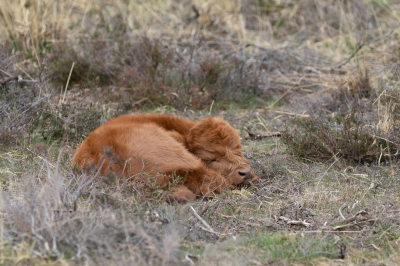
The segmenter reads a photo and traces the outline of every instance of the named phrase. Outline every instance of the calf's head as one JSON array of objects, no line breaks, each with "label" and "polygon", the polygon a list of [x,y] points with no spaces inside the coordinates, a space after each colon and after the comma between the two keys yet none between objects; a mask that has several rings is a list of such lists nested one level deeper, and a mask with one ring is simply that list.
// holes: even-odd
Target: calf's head
[{"label": "calf's head", "polygon": [[251,167],[248,161],[243,155],[241,147],[239,132],[234,129],[225,121],[221,118],[216,118],[208,117],[197,123],[190,131],[187,138],[187,142],[189,151],[201,159],[207,167],[219,173],[231,181],[233,185],[243,184],[247,184],[252,180],[258,179]]}]

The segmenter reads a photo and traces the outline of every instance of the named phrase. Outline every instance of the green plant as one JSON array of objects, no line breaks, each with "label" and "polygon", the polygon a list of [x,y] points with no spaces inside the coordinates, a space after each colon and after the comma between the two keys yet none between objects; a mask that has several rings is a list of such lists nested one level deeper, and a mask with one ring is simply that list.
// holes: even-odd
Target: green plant
[{"label": "green plant", "polygon": [[330,257],[332,258],[337,257],[336,248],[334,244],[332,244],[332,237],[327,236],[323,236],[316,238],[309,236],[302,238],[303,237],[286,234],[281,234],[259,233],[252,236],[248,239],[246,244],[254,248],[264,250],[263,260],[266,262],[289,261],[302,259],[305,260],[311,260],[320,257]]}]

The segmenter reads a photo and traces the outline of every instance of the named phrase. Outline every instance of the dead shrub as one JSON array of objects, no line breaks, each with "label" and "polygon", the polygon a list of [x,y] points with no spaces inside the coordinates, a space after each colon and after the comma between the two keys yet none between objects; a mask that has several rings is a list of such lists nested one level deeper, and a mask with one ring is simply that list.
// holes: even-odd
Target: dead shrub
[{"label": "dead shrub", "polygon": [[80,141],[101,124],[102,112],[95,106],[90,105],[88,106],[77,104],[73,106],[66,104],[55,104],[51,101],[50,96],[44,97],[36,97],[37,91],[37,87],[20,87],[20,84],[11,84],[8,91],[0,91],[0,104],[4,104],[0,109],[0,113],[5,115],[0,117],[0,143],[3,145],[8,145],[12,143],[17,139],[21,140],[28,136],[35,137],[38,135],[44,140],[62,139],[72,141]]},{"label": "dead shrub", "polygon": [[353,103],[365,98],[369,99],[370,98],[376,97],[376,94],[370,83],[369,74],[366,67],[363,71],[358,67],[355,73],[349,72],[346,80],[341,82],[337,90],[333,90],[332,94],[336,101],[341,102]]},{"label": "dead shrub", "polygon": [[173,66],[173,51],[167,47],[164,47],[158,38],[151,39],[145,36],[138,38],[133,44],[129,42],[124,42],[120,44],[119,50],[117,55],[123,66],[134,69],[130,80],[133,84],[141,82],[156,86],[166,82],[163,80],[166,76],[168,69]]}]

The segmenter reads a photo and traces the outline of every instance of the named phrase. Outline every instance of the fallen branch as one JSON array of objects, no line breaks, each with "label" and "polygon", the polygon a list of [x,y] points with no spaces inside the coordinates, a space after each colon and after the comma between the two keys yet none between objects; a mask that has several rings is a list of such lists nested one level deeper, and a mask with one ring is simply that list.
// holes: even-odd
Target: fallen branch
[{"label": "fallen branch", "polygon": [[286,217],[282,216],[281,215],[278,219],[283,221],[287,223],[287,224],[298,225],[302,225],[306,227],[308,227],[312,224],[307,222],[304,220],[305,221],[299,220],[292,220]]},{"label": "fallen branch", "polygon": [[266,134],[256,134],[252,133],[252,131],[248,128],[244,127],[249,136],[247,139],[256,140],[261,140],[265,138],[274,137],[281,137],[281,133],[279,132],[277,132],[265,135]]},{"label": "fallen branch", "polygon": [[14,77],[12,75],[5,71],[1,69],[0,68],[0,72],[4,73],[5,74],[10,77]]},{"label": "fallen branch", "polygon": [[0,80],[0,84],[3,85],[13,80],[18,80],[18,77],[17,76],[13,76],[13,77],[6,78],[2,80]]},{"label": "fallen branch", "polygon": [[213,230],[209,224],[199,215],[198,214],[195,209],[191,206],[190,207],[193,212],[195,216],[208,230],[213,231]]},{"label": "fallen branch", "polygon": [[199,260],[200,259],[196,256],[189,254],[188,253],[185,257],[186,260],[189,261],[190,265],[195,265]]},{"label": "fallen branch", "polygon": [[356,220],[359,215],[365,215],[368,213],[364,210],[357,212],[354,216],[345,220],[345,222],[352,222]]},{"label": "fallen branch", "polygon": [[346,220],[346,217],[342,214],[342,210],[346,207],[347,207],[347,203],[344,203],[339,209],[339,213],[343,220]]},{"label": "fallen branch", "polygon": [[289,115],[296,116],[304,117],[308,117],[311,115],[299,114],[293,113],[281,111],[272,111],[279,114]]},{"label": "fallen branch", "polygon": [[362,223],[371,222],[375,222],[379,219],[367,219],[369,220],[358,221],[354,222],[354,220],[352,223],[348,223],[344,225],[341,225],[333,227],[332,230],[340,230],[340,229],[354,226],[358,226],[359,228],[363,226],[359,225]]},{"label": "fallen branch", "polygon": [[361,246],[364,247],[372,247],[377,250],[381,249],[374,244],[370,244],[364,245],[363,242],[364,237],[362,237],[361,240]]},{"label": "fallen branch", "polygon": [[368,211],[362,210],[356,213],[353,217],[349,218],[346,218],[343,214],[342,212],[345,207],[347,207],[347,205],[345,202],[339,209],[339,214],[344,221],[345,222],[349,223],[350,222],[356,221],[358,216],[361,215],[366,215]]},{"label": "fallen branch", "polygon": [[208,223],[200,216],[192,206],[190,206],[190,207],[193,212],[195,216],[205,227],[199,227],[203,230],[217,235],[219,236],[223,235],[221,236],[231,235],[229,234],[224,234],[214,231]]}]

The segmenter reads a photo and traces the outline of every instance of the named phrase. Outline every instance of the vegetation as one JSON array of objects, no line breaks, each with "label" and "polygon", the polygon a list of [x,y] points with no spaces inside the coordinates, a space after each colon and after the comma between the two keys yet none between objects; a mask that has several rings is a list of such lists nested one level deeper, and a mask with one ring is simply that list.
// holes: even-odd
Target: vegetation
[{"label": "vegetation", "polygon": [[[400,2],[393,0],[313,1],[247,0],[243,1],[211,0],[184,1],[170,0],[91,0],[61,1],[0,0],[0,264],[9,265],[53,264],[98,265],[395,265],[400,259],[400,189],[400,96],[398,71]],[[112,117],[131,112],[149,112],[168,113],[196,120],[208,115],[222,116],[241,132],[244,153],[262,180],[260,184],[226,192],[212,199],[181,204],[166,204],[139,184],[125,181],[115,176],[101,176],[98,172],[82,173],[71,167],[71,159],[77,147],[91,131]]]}]

